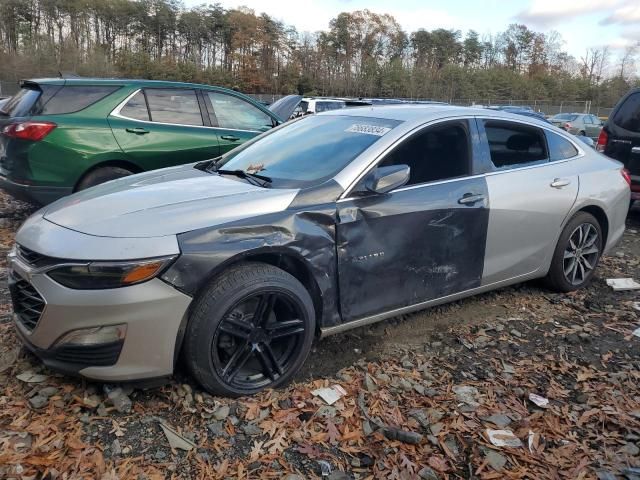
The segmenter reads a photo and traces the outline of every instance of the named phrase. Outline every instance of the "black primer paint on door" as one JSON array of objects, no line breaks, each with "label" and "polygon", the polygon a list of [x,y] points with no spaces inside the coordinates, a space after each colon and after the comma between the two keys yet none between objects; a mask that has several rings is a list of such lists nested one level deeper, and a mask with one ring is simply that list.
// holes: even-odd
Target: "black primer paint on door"
[{"label": "black primer paint on door", "polygon": [[[338,202],[339,222],[337,228],[338,258],[340,302],[343,322],[453,294],[480,286],[483,269],[489,211],[487,186],[484,178],[467,178],[444,183],[419,186],[386,194]],[[457,202],[466,194],[483,195],[485,199],[472,205],[462,205]]]}]

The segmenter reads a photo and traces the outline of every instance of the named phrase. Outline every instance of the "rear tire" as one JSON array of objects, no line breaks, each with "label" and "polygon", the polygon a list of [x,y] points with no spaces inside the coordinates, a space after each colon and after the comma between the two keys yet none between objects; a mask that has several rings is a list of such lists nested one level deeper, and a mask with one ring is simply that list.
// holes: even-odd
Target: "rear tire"
[{"label": "rear tire", "polygon": [[567,292],[579,289],[589,284],[592,279],[602,252],[602,231],[600,225],[594,216],[586,212],[579,212],[572,217],[563,230],[558,241],[552,260],[550,269],[544,281],[550,289],[560,292]]},{"label": "rear tire", "polygon": [[88,173],[79,183],[76,191],[80,191],[108,181],[128,176],[133,174],[132,171],[119,167],[106,166],[98,168]]},{"label": "rear tire", "polygon": [[580,136],[586,136],[586,132],[583,130],[582,129],[579,133]]},{"label": "rear tire", "polygon": [[252,262],[234,266],[212,281],[199,296],[191,313],[185,339],[185,360],[192,374],[203,387],[212,394],[234,397],[253,394],[267,388],[276,388],[290,381],[303,364],[311,348],[315,330],[315,312],[313,302],[305,287],[292,275],[274,266],[262,263]]}]

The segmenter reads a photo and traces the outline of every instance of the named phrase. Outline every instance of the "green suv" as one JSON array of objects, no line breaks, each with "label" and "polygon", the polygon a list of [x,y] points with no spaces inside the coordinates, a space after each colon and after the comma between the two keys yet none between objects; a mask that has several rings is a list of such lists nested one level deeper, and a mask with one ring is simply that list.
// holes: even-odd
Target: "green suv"
[{"label": "green suv", "polygon": [[202,160],[218,156],[282,122],[282,118],[288,118],[287,112],[277,113],[246,96],[227,89],[203,85],[162,81],[75,78],[71,79],[43,79],[24,81],[19,92],[0,107],[0,187],[18,198],[44,205],[73,192],[134,173]]}]

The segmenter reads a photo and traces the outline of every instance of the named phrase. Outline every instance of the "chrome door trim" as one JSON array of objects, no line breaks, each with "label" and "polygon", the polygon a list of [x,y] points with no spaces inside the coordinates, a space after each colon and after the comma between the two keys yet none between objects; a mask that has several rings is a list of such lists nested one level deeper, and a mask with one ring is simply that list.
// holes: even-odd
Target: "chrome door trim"
[{"label": "chrome door trim", "polygon": [[[159,125],[174,126],[205,129],[222,130],[255,133],[265,133],[258,130],[249,130],[226,128],[216,126],[194,125],[174,123],[147,121],[132,118],[121,114],[121,110],[128,102],[132,98],[138,93],[144,89],[141,88],[136,90],[128,96],[110,112],[109,116],[113,116],[114,117],[147,125]],[[196,91],[196,88],[192,89]]]}]

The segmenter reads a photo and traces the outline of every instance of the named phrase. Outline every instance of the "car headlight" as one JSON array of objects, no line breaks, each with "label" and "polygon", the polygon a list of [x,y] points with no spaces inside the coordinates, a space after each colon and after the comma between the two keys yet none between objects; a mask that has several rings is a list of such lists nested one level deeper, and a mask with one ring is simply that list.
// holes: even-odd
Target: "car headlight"
[{"label": "car headlight", "polygon": [[69,288],[82,290],[99,289],[112,289],[141,283],[149,280],[160,274],[176,257],[172,256],[160,258],[135,261],[115,262],[94,262],[83,264],[62,265],[47,272],[49,276],[57,282]]}]

